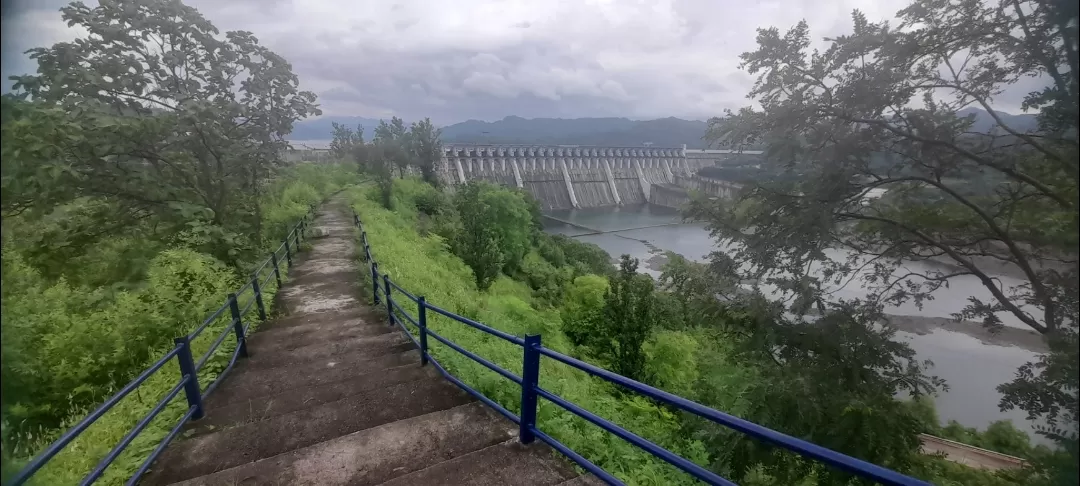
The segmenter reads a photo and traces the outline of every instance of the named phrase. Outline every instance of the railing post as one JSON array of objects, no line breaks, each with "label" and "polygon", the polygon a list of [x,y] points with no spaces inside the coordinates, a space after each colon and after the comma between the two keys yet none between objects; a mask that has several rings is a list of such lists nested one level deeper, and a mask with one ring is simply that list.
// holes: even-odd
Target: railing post
[{"label": "railing post", "polygon": [[384,286],[384,297],[386,304],[388,314],[389,324],[392,325],[394,324],[394,320],[392,303],[391,292],[391,288],[389,275],[383,274]]},{"label": "railing post", "polygon": [[238,353],[240,357],[248,357],[246,346],[246,338],[242,322],[242,317],[238,302],[238,299],[235,293],[229,293],[228,298],[234,333],[236,336]]},{"label": "railing post", "polygon": [[288,237],[284,241],[285,248],[288,267],[291,269],[293,265],[292,256],[291,250]]},{"label": "railing post", "polygon": [[258,314],[260,321],[266,321],[267,317],[259,281],[259,276],[257,273],[252,276],[251,282],[258,312]]},{"label": "railing post", "polygon": [[189,378],[184,387],[185,395],[190,407],[195,407],[196,409],[192,416],[192,420],[196,420],[200,419],[204,416],[204,412],[200,388],[197,377],[197,373],[191,351],[190,342],[187,336],[174,338],[174,344],[181,347],[177,355],[177,358],[180,370],[181,377],[188,376]]},{"label": "railing post", "polygon": [[300,244],[304,237],[305,222],[302,218],[298,225],[297,241],[297,245],[298,249]]},{"label": "railing post", "polygon": [[538,384],[538,380],[540,357],[539,348],[541,344],[541,335],[526,335],[524,339],[524,355],[522,381],[521,408],[519,436],[520,443],[528,444],[534,441],[535,437],[532,429],[536,426],[537,402],[536,388]]},{"label": "railing post", "polygon": [[279,263],[276,255],[276,251],[271,253],[271,261],[274,268],[275,280],[276,278],[277,286],[280,290],[282,283],[279,268]]},{"label": "railing post", "polygon": [[427,349],[428,351],[427,337],[426,300],[424,296],[418,296],[417,300],[418,304],[418,316],[419,338],[421,357],[421,366],[425,366],[428,362],[428,358]]},{"label": "railing post", "polygon": [[373,302],[376,306],[380,303],[379,294],[378,267],[376,262],[372,261],[371,264],[372,279],[373,285]]},{"label": "railing post", "polygon": [[295,247],[298,252],[300,251],[301,240],[301,236],[302,230],[298,229],[296,233],[296,242]]}]

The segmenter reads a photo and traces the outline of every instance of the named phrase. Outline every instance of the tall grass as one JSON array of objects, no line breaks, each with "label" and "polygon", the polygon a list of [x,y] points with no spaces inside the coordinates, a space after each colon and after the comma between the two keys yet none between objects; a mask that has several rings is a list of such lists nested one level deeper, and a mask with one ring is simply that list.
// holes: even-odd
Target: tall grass
[{"label": "tall grass", "polygon": [[[486,292],[477,291],[469,267],[449,252],[445,241],[437,235],[421,235],[417,230],[418,219],[415,209],[402,198],[395,198],[396,213],[385,209],[368,197],[367,191],[359,189],[349,192],[353,209],[360,215],[380,271],[389,275],[393,281],[416,295],[423,295],[429,303],[515,335],[540,334],[546,347],[564,353],[572,350],[560,327],[558,310],[542,310],[533,305],[529,290],[525,285],[503,276]],[[684,435],[678,414],[639,396],[621,393],[610,384],[547,358],[541,361],[540,382],[541,387],[703,466],[711,462],[703,443]],[[537,427],[629,484],[653,485],[696,484],[692,478],[664,462],[551,403],[541,400]],[[519,410],[520,387],[433,339],[429,341],[432,355],[455,376],[516,414]],[[520,347],[429,311],[428,326],[440,335],[520,376],[523,354]],[[408,192],[410,181],[402,181],[404,192]],[[409,302],[403,297],[397,297],[398,302]]]}]

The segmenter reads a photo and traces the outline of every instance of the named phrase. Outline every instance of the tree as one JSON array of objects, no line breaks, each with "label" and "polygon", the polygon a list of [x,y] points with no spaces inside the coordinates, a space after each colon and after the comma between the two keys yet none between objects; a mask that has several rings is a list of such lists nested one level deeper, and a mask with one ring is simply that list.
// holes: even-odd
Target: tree
[{"label": "tree", "polygon": [[380,147],[388,161],[398,169],[399,177],[404,177],[405,172],[410,164],[410,147],[409,134],[402,119],[394,116],[390,123],[381,120],[375,130],[373,142]]},{"label": "tree", "polygon": [[[900,26],[869,22],[858,10],[853,15],[854,33],[828,40],[828,48],[812,51],[808,26],[803,21],[783,35],[775,28],[758,30],[757,49],[742,55],[743,67],[758,78],[750,95],[761,105],[711,120],[709,138],[728,146],[764,145],[766,165],[776,177],[750,186],[734,201],[696,204],[696,214],[709,220],[716,236],[734,242],[728,255],[718,255],[712,268],[774,286],[792,300],[789,309],[800,314],[811,308],[828,309],[827,290],[854,280],[868,290],[867,298],[845,304],[870,309],[906,301],[919,304],[959,277],[974,277],[994,298],[986,301],[973,297],[956,318],[976,318],[995,329],[1005,313],[1048,337],[1052,353],[1020,369],[1014,381],[1001,387],[1003,408],[1020,407],[1051,426],[1042,432],[1075,450],[1077,411],[1078,86],[1076,8],[1060,2],[1007,0],[998,2],[917,0],[899,13]],[[1038,127],[1028,131],[993,109],[994,101],[1017,80],[1028,78],[1046,79],[1047,85],[1025,97],[1023,109],[1038,110]],[[1013,289],[1000,287],[990,268],[1005,265],[1024,276],[1025,283]],[[904,270],[910,261],[945,261],[949,267],[919,272]],[[995,126],[990,132],[974,129],[978,117],[989,117]],[[826,252],[838,249],[845,253],[840,259]],[[960,113],[973,106],[975,114]]]},{"label": "tree", "polygon": [[330,150],[336,157],[344,159],[356,156],[356,150],[364,148],[364,129],[362,125],[358,125],[355,130],[343,124],[332,122],[332,140],[330,146]]},{"label": "tree", "polygon": [[[26,101],[17,123],[4,123],[4,160],[50,174],[50,180],[61,182],[66,190],[46,192],[48,197],[108,197],[130,209],[134,215],[152,216],[177,230],[186,229],[183,244],[201,249],[236,267],[242,256],[257,249],[262,216],[259,201],[265,183],[281,163],[280,154],[288,145],[284,139],[296,120],[318,113],[313,93],[298,90],[298,81],[287,61],[261,45],[250,32],[232,31],[221,38],[216,28],[192,8],[176,0],[116,0],[91,8],[77,1],[61,9],[63,20],[88,32],[81,38],[27,51],[38,64],[38,74],[14,77],[17,96]],[[25,190],[19,195],[5,200],[5,210],[34,202]],[[34,185],[5,180],[5,186],[33,190]]]},{"label": "tree", "polygon": [[473,271],[478,290],[487,290],[503,269],[515,270],[529,248],[531,233],[531,221],[527,206],[520,194],[501,187],[481,182],[469,182],[460,188],[454,196],[454,204],[460,216],[461,227],[452,243],[453,250]]},{"label": "tree", "polygon": [[[707,274],[703,265],[690,261],[681,255],[670,251],[665,253],[667,261],[663,266],[659,282],[674,298],[678,303],[681,319],[687,322],[698,321],[699,314],[694,304],[703,297],[708,298]],[[667,323],[670,328],[672,323]]]},{"label": "tree", "polygon": [[646,352],[643,348],[655,325],[655,315],[653,311],[654,286],[650,276],[637,273],[638,260],[622,254],[618,273],[609,278],[609,287],[603,298],[603,304],[598,312],[590,309],[588,296],[595,293],[595,284],[591,284],[592,276],[578,278],[575,282],[575,288],[567,293],[574,306],[564,325],[564,332],[574,345],[583,346],[589,354],[608,363],[614,372],[636,380],[646,380]]},{"label": "tree", "polygon": [[409,129],[408,138],[410,145],[410,151],[414,164],[420,169],[423,180],[435,187],[439,187],[440,183],[438,176],[438,166],[442,157],[442,148],[440,140],[441,130],[434,127],[429,118],[425,118],[421,121],[412,123]]}]

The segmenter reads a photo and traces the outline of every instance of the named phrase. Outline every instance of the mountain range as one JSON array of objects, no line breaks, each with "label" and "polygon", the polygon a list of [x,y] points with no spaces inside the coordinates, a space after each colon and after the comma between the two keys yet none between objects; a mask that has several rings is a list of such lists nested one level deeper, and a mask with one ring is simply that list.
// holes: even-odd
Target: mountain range
[{"label": "mountain range", "polygon": [[[538,118],[528,119],[516,116],[507,116],[501,120],[490,122],[470,120],[442,127],[442,140],[444,144],[461,143],[493,143],[585,145],[600,146],[640,146],[647,144],[658,147],[680,147],[684,144],[689,148],[706,148],[706,142],[702,140],[707,128],[707,122],[696,120],[686,120],[673,117],[650,120],[633,120],[626,118]],[[328,116],[296,123],[289,140],[298,141],[330,140],[333,122],[342,123],[352,127],[363,125],[368,139],[379,120],[370,118]],[[1023,132],[1036,128],[1035,116],[1027,114],[1015,115],[1002,112],[996,112],[1010,127]],[[986,133],[996,126],[993,118],[982,109],[968,108],[958,113],[962,116],[974,114],[976,118],[973,131]]]}]

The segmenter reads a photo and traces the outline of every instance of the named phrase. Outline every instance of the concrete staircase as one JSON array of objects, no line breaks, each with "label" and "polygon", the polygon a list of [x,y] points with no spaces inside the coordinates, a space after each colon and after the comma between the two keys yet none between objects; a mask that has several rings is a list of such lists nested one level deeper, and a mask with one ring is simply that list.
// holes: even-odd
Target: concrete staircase
[{"label": "concrete staircase", "polygon": [[206,417],[196,422],[159,459],[141,485],[418,485],[425,484],[496,485],[569,485],[602,484],[592,476],[581,476],[563,459],[541,444],[524,446],[517,442],[516,426],[441,377],[431,366],[420,367],[418,353],[399,329],[387,325],[385,315],[367,306],[359,285],[363,277],[357,263],[355,237],[347,207],[335,200],[321,211],[315,219],[311,251],[300,258],[278,296],[282,314],[249,338],[249,358],[242,361],[206,404]]}]

